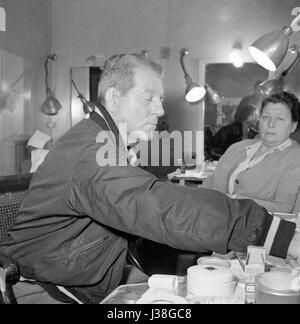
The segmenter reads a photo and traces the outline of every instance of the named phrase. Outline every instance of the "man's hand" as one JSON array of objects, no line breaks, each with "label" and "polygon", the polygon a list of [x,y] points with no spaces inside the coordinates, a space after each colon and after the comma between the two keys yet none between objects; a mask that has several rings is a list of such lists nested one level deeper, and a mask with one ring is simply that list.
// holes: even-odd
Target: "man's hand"
[{"label": "man's hand", "polygon": [[300,267],[300,233],[298,232],[296,232],[290,244],[288,251],[288,256],[292,257],[297,263]]}]

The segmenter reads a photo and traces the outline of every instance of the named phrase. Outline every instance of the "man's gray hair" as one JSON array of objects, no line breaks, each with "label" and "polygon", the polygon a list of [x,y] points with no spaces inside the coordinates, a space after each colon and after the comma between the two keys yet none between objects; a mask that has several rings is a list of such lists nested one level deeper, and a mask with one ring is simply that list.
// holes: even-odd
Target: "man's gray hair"
[{"label": "man's gray hair", "polygon": [[109,88],[114,87],[124,96],[128,91],[134,87],[135,83],[134,77],[135,73],[135,69],[141,67],[145,67],[150,69],[156,73],[161,77],[163,72],[163,69],[161,65],[151,60],[144,54],[118,54],[111,57],[106,61],[102,72],[100,78],[98,92],[98,100],[105,104],[105,94]]}]

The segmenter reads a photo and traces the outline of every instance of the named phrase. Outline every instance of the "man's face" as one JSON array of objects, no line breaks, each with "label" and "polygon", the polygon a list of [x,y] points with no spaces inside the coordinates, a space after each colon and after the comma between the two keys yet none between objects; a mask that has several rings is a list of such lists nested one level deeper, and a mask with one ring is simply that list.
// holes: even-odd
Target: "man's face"
[{"label": "man's face", "polygon": [[164,111],[162,104],[164,92],[161,78],[153,71],[147,68],[140,67],[136,69],[135,78],[135,86],[126,94],[120,97],[118,105],[118,123],[126,123],[128,135],[135,133],[139,133],[143,134],[144,139],[151,139],[152,133],[155,129],[158,121],[158,118],[164,115]]}]

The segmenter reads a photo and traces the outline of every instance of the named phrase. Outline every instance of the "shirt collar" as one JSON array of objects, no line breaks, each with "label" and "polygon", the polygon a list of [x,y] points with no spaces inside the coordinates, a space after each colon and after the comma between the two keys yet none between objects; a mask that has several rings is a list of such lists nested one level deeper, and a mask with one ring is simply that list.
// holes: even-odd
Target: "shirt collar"
[{"label": "shirt collar", "polygon": [[[284,150],[292,145],[292,141],[289,137],[285,142],[277,146],[270,149],[270,152],[274,152],[276,150],[284,151]],[[249,151],[254,151],[258,150],[262,143],[262,142],[260,139],[259,141],[254,143],[254,144],[246,146],[246,150]]]}]

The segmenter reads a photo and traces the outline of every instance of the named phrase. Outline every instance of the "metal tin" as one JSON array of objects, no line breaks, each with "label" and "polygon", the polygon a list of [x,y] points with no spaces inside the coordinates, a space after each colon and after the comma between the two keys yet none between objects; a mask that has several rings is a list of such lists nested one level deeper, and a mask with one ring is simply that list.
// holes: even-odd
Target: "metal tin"
[{"label": "metal tin", "polygon": [[292,282],[294,278],[291,274],[278,272],[269,272],[258,275],[256,278],[255,304],[300,304],[300,292],[292,290]]}]

